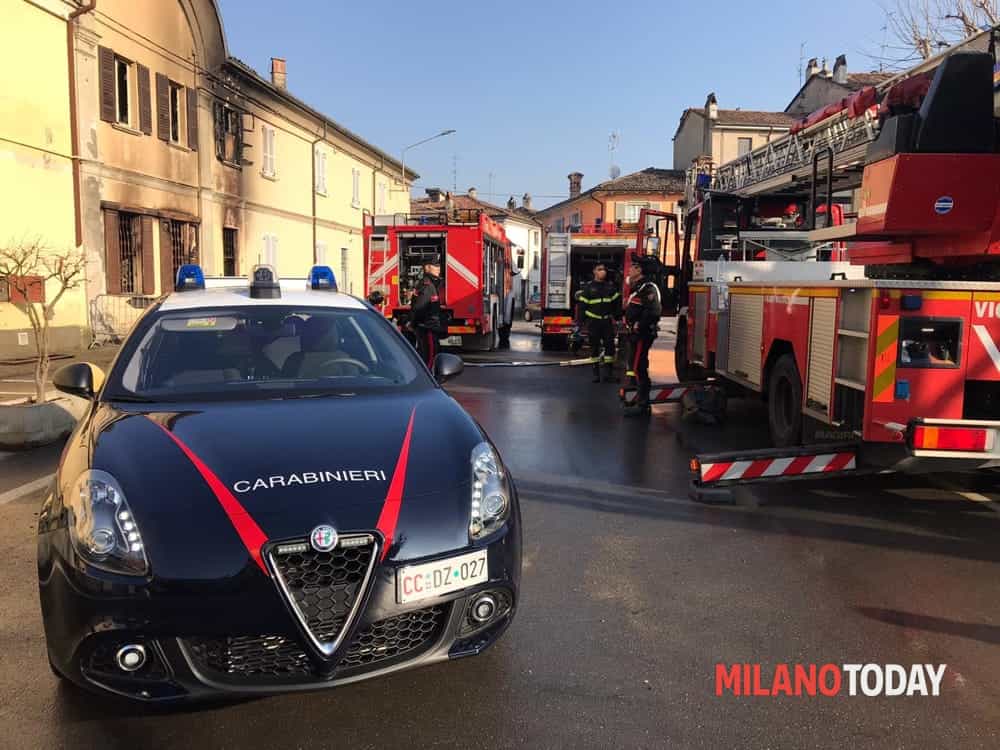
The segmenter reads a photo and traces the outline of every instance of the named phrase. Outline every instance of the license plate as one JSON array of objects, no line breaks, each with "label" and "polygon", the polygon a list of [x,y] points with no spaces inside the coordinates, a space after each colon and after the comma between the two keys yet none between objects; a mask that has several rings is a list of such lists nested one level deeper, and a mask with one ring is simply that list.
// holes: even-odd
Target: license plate
[{"label": "license plate", "polygon": [[462,336],[449,336],[440,340],[441,345],[446,346],[460,347],[462,344]]},{"label": "license plate", "polygon": [[456,557],[402,568],[397,573],[397,602],[402,603],[413,602],[446,594],[488,581],[488,567],[486,550]]}]

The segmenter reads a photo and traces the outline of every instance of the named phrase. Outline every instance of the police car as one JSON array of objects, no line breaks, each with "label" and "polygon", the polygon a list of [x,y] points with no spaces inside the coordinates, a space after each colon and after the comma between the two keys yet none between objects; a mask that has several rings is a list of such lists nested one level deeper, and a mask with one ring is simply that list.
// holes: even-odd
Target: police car
[{"label": "police car", "polygon": [[279,280],[271,267],[257,266],[242,287],[208,285],[198,266],[184,266],[178,273],[176,291],[153,304],[131,331],[106,378],[90,364],[69,364],[54,375],[55,387],[93,402],[66,446],[54,487],[39,518],[38,561],[40,597],[50,663],[55,674],[86,687],[146,701],[172,701],[222,694],[260,694],[321,688],[482,652],[506,630],[516,610],[521,560],[518,500],[513,482],[487,435],[439,385],[463,369],[459,357],[441,353],[431,374],[395,328],[365,302],[337,292],[332,270],[316,266],[307,281]]}]

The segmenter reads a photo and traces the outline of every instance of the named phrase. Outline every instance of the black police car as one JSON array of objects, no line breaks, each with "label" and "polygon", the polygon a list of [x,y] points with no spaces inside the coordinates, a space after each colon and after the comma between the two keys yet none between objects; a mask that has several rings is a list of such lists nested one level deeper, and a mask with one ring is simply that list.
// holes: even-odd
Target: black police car
[{"label": "black police car", "polygon": [[198,267],[183,267],[175,291],[155,304],[134,327],[105,380],[88,364],[67,365],[53,378],[58,389],[94,400],[67,445],[52,493],[44,502],[39,522],[38,563],[40,595],[50,663],[56,673],[80,685],[147,701],[316,689],[481,652],[505,631],[516,610],[521,557],[518,501],[513,483],[485,433],[438,384],[461,371],[461,360],[447,353],[437,357],[434,378],[393,326],[366,303],[336,292],[331,270],[314,268],[309,283],[278,282],[268,266],[255,269],[250,286],[208,288]]}]

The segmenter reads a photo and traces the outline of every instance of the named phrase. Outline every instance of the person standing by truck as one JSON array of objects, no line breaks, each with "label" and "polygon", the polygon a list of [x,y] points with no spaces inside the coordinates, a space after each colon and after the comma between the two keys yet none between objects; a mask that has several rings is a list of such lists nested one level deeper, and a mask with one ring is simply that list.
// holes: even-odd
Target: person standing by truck
[{"label": "person standing by truck", "polygon": [[658,325],[662,310],[659,288],[650,277],[656,273],[658,265],[656,259],[636,259],[629,269],[628,278],[630,292],[624,313],[631,349],[628,375],[633,377],[637,386],[637,399],[634,407],[625,412],[629,415],[645,415],[651,412],[649,399],[651,386],[649,374],[649,351],[658,333]]},{"label": "person standing by truck", "polygon": [[424,274],[411,302],[411,321],[416,341],[416,346],[421,358],[433,372],[434,360],[438,352],[438,337],[443,329],[441,317],[440,289],[441,284],[439,256],[435,255],[428,258],[423,267]]},{"label": "person standing by truck", "polygon": [[604,382],[613,382],[613,369],[615,358],[615,333],[614,318],[621,318],[621,292],[608,278],[608,271],[605,265],[600,263],[593,268],[593,279],[584,286],[578,298],[580,309],[580,321],[587,326],[591,356],[594,360],[594,383],[601,382],[601,369],[602,363],[605,371]]}]

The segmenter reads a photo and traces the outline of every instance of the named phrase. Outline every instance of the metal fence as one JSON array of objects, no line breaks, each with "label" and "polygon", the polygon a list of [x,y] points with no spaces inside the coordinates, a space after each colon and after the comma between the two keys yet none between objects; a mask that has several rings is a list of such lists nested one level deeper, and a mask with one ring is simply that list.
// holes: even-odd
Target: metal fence
[{"label": "metal fence", "polygon": [[113,343],[120,343],[134,324],[144,312],[157,298],[153,296],[133,295],[99,295],[90,302],[90,316],[94,345]]}]

